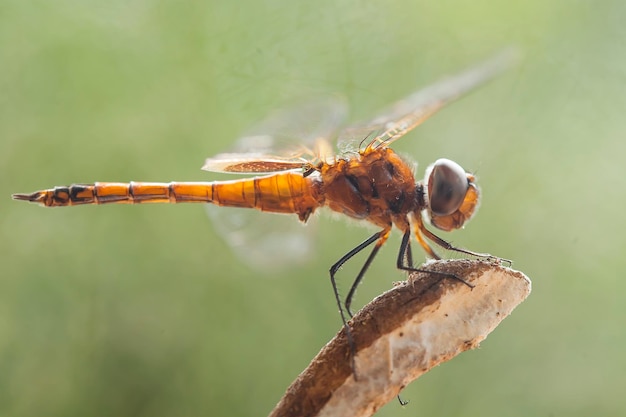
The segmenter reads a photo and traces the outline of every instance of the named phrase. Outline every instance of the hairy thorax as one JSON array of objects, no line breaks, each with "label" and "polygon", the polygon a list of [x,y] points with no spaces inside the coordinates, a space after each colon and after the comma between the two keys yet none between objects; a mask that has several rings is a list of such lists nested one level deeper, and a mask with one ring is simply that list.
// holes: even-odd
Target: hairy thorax
[{"label": "hairy thorax", "polygon": [[408,213],[418,209],[416,196],[417,188],[411,167],[390,148],[381,148],[366,151],[350,159],[340,160],[333,164],[323,166],[321,176],[325,205],[334,211],[345,214],[353,218],[365,220],[385,228],[393,223],[397,225],[406,225]]}]

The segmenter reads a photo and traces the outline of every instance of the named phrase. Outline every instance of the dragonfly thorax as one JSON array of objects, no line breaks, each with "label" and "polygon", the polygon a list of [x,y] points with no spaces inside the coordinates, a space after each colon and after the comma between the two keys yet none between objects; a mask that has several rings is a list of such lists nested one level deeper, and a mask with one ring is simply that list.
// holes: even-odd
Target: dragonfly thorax
[{"label": "dragonfly thorax", "polygon": [[325,205],[334,211],[345,214],[353,218],[365,220],[382,227],[387,227],[394,223],[406,223],[406,219],[409,213],[417,210],[416,201],[417,185],[415,181],[412,166],[405,161],[389,148],[381,148],[364,151],[352,158],[338,161],[334,164],[323,165],[321,169],[322,191],[325,197]]}]

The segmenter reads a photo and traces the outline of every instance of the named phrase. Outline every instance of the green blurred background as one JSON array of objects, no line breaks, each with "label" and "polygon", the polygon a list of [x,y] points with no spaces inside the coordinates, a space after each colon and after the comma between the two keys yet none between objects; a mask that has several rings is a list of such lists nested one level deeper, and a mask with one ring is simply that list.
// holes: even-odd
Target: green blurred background
[{"label": "green blurred background", "polygon": [[[626,4],[619,1],[458,1],[232,2],[200,1],[0,1],[0,313],[0,416],[247,416],[267,414],[296,375],[340,327],[327,274],[328,266],[372,232],[323,216],[318,219],[318,250],[307,264],[266,275],[242,264],[218,235],[200,206],[107,206],[48,210],[10,200],[10,195],[73,182],[207,180],[217,177],[199,170],[204,158],[228,148],[241,132],[285,101],[318,93],[339,92],[348,98],[357,119],[444,75],[477,62],[507,45],[518,45],[526,57],[518,68],[441,112],[393,147],[419,161],[418,177],[430,161],[446,156],[477,172],[484,196],[478,214],[465,230],[443,236],[462,246],[514,260],[514,266],[533,278],[534,293],[481,346],[428,373],[402,393],[410,406],[388,405],[378,415],[585,416],[626,415],[626,286],[625,273],[626,135]],[[399,238],[396,234],[376,260],[358,294],[359,307],[403,277],[394,267]],[[341,271],[344,294],[360,263],[356,261]]]}]

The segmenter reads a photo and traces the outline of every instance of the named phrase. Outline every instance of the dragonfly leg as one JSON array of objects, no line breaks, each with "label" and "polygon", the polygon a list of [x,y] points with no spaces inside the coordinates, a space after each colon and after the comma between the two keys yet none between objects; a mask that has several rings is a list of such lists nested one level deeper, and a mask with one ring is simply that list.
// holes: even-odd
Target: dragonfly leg
[{"label": "dragonfly leg", "polygon": [[366,260],[363,266],[354,281],[346,297],[344,305],[346,311],[350,317],[354,316],[350,308],[354,296],[357,288],[359,285],[362,279],[379,250],[384,244],[388,238],[390,233],[391,228],[384,230],[380,232],[378,240],[375,245],[372,251]]},{"label": "dragonfly leg", "polygon": [[405,256],[405,265],[410,266],[408,267],[413,267],[413,260],[411,246],[410,239],[409,242],[407,244]]},{"label": "dragonfly leg", "polygon": [[420,219],[417,224],[419,229],[427,238],[441,247],[447,250],[453,251],[476,257],[481,258],[488,260],[494,260],[498,262],[503,262],[511,265],[512,261],[494,256],[489,254],[476,252],[461,248],[456,247],[428,230]]},{"label": "dragonfly leg", "polygon": [[433,259],[438,260],[442,258],[434,251],[430,245],[426,240],[422,234],[423,231],[427,231],[423,223],[421,216],[415,216],[415,235],[418,242],[422,248],[426,251],[427,255]]},{"label": "dragonfly leg", "polygon": [[[351,362],[354,378],[357,379],[355,367],[355,358],[356,346],[348,325],[346,315],[343,307],[352,317],[352,314],[349,309],[349,304],[359,283],[374,257],[382,245],[387,240],[392,226],[378,232],[373,235],[348,252],[334,264],[330,267],[330,278],[333,290],[351,352]],[[376,244],[354,282],[346,300],[347,305],[342,305],[336,281],[335,275],[342,265],[354,256],[369,246],[376,241]]]},{"label": "dragonfly leg", "polygon": [[410,242],[411,232],[408,228],[403,235],[400,250],[398,254],[397,261],[397,268],[409,272],[422,272],[432,274],[439,275],[443,277],[451,278],[457,280],[471,288],[475,287],[474,286],[455,274],[443,272],[435,271],[431,271],[414,267],[410,264],[405,263],[410,256],[406,253],[410,250]]}]

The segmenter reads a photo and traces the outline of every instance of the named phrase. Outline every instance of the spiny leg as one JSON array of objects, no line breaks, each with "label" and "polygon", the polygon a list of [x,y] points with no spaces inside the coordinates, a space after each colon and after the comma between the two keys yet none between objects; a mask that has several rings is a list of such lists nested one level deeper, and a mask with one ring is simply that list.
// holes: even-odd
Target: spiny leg
[{"label": "spiny leg", "polygon": [[483,257],[488,258],[493,256],[487,254],[479,253],[468,250],[462,248],[458,248],[454,246],[450,243],[439,237],[433,233],[425,227],[421,227],[421,232],[430,240],[440,246],[446,250],[454,251],[465,254],[478,257]]},{"label": "spiny leg", "polygon": [[406,265],[410,266],[408,267],[413,267],[413,260],[411,246],[410,239],[407,245],[405,257]]},{"label": "spiny leg", "polygon": [[[337,287],[335,276],[340,267],[346,262],[361,251],[378,240],[384,235],[388,236],[390,228],[376,233],[351,250],[330,267],[330,278],[336,300],[350,349],[351,355],[351,365],[355,381],[357,378],[355,364],[355,360],[356,346],[348,325]],[[377,248],[372,252],[377,252]],[[370,255],[370,259],[374,256]]]},{"label": "spiny leg", "polygon": [[[397,268],[409,272],[421,272],[438,275],[445,277],[452,278],[461,282],[471,288],[475,287],[474,286],[455,274],[443,272],[426,270],[413,267],[411,264],[406,264],[404,263],[408,256],[406,252],[410,249],[410,242],[411,232],[408,228],[404,233],[402,239],[400,250],[398,254],[397,261]],[[416,231],[416,235],[420,236],[419,235],[419,231]]]},{"label": "spiny leg", "polygon": [[354,281],[348,293],[344,304],[346,312],[347,312],[351,318],[353,314],[350,308],[352,300],[355,294],[356,290],[368,268],[380,249],[388,239],[391,228],[384,230],[380,232],[380,236],[374,247]]},{"label": "spiny leg", "polygon": [[[420,215],[416,215],[414,219],[415,219],[415,235],[418,242],[426,252],[429,257],[436,260],[440,260],[441,258],[432,248],[428,243],[420,232],[422,230],[426,230],[422,219]],[[405,235],[407,232],[405,230]],[[407,242],[411,241],[409,239]]]},{"label": "spiny leg", "polygon": [[[421,218],[417,217],[417,225],[416,234],[421,245],[430,253],[435,253],[423,239],[420,234],[420,232],[424,234],[424,236],[446,250],[453,251],[488,260],[496,260],[499,262],[504,262],[509,264],[513,264],[510,260],[501,258],[488,254],[476,252],[461,248],[456,247],[438,236],[426,228]],[[434,259],[440,259],[437,255]],[[430,249],[426,249],[427,246]]]}]

